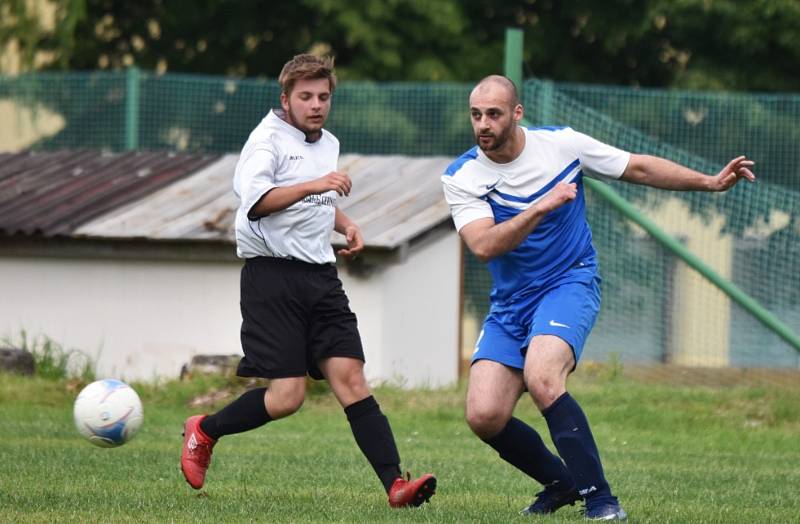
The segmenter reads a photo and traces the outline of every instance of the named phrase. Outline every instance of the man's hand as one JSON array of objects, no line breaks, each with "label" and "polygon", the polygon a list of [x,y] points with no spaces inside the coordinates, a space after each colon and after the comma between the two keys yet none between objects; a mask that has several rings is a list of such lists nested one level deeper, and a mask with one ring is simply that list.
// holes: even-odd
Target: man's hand
[{"label": "man's hand", "polygon": [[337,254],[346,258],[353,259],[364,247],[364,241],[360,230],[356,224],[350,224],[345,229],[344,234],[347,241],[348,247],[338,250]]},{"label": "man's hand", "polygon": [[577,195],[577,187],[575,183],[568,183],[560,182],[547,193],[536,205],[540,211],[544,214],[548,213],[560,207],[564,204],[575,199]]},{"label": "man's hand", "polygon": [[743,178],[751,182],[755,182],[755,176],[750,168],[754,165],[753,161],[749,160],[744,156],[739,156],[730,161],[719,173],[709,181],[709,191],[725,191],[731,188]]},{"label": "man's hand", "polygon": [[351,190],[352,184],[350,177],[344,172],[333,171],[311,182],[314,194],[320,194],[331,190],[335,191],[341,196],[348,196]]}]

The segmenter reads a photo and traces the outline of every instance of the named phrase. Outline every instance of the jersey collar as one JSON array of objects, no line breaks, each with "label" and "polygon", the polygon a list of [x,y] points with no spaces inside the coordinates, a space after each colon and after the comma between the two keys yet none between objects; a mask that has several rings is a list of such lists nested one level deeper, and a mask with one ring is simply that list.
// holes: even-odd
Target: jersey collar
[{"label": "jersey collar", "polygon": [[[292,125],[281,117],[285,114],[282,108],[272,108],[267,116],[269,121],[294,138],[301,142],[311,145],[320,141],[312,142],[306,142],[306,134]],[[322,133],[324,136],[324,129]]]}]

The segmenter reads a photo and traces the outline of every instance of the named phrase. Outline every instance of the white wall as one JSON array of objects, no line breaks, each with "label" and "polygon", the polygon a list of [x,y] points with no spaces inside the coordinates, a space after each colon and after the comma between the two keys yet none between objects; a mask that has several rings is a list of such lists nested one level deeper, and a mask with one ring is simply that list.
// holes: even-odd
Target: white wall
[{"label": "white wall", "polygon": [[91,259],[27,258],[0,258],[0,336],[17,338],[21,328],[31,335],[46,335],[68,349],[75,348],[97,357],[99,375],[133,379],[151,379],[157,376],[177,377],[183,364],[196,354],[241,354],[239,339],[240,316],[238,302],[238,263],[192,263]]},{"label": "white wall", "polygon": [[344,270],[339,271],[344,288],[350,299],[351,307],[358,317],[367,362],[366,369],[367,377],[374,381],[384,381],[409,387],[435,387],[455,383],[458,378],[458,359],[460,281],[461,277],[459,236],[453,231],[429,243],[412,248],[405,263],[389,265],[367,279],[351,276]]},{"label": "white wall", "polygon": [[[44,334],[67,348],[77,348],[97,358],[99,376],[149,380],[159,376],[174,378],[195,354],[240,354],[239,262],[181,262],[108,259],[0,257],[0,337],[16,339],[23,328],[31,335]],[[339,273],[359,322],[367,360],[366,372],[370,381],[383,381],[410,386],[436,386],[456,382],[458,367],[458,309],[460,273],[457,236],[453,233],[431,243],[412,249],[405,263],[386,266],[365,278],[351,276],[342,268]]]}]

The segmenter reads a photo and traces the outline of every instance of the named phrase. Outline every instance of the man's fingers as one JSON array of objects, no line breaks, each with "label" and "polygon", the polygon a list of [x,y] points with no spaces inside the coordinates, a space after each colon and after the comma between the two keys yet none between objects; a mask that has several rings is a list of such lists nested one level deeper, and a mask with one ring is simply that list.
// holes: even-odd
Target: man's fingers
[{"label": "man's fingers", "polygon": [[742,168],[738,170],[738,174],[743,177],[747,179],[749,182],[753,182],[757,179],[756,178],[753,172],[750,170],[746,168]]},{"label": "man's fingers", "polygon": [[723,171],[729,170],[730,171],[738,171],[742,169],[748,169],[754,166],[755,162],[752,160],[748,159],[744,156],[740,156],[733,159],[728,163]]}]

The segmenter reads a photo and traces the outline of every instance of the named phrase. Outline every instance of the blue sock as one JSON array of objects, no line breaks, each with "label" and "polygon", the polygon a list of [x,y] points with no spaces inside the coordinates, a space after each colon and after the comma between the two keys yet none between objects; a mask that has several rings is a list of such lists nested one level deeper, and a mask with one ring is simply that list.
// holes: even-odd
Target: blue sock
[{"label": "blue sock", "polygon": [[568,393],[564,393],[550,406],[542,412],[547,422],[554,443],[559,454],[566,464],[576,483],[580,494],[587,500],[587,506],[593,506],[597,504],[616,503],[604,475],[599,453],[587,420],[582,410],[578,404]]},{"label": "blue sock", "polygon": [[545,486],[557,485],[559,489],[568,490],[575,484],[569,472],[561,459],[549,451],[542,439],[534,429],[518,419],[512,417],[500,433],[484,441],[499,453],[501,458]]}]

